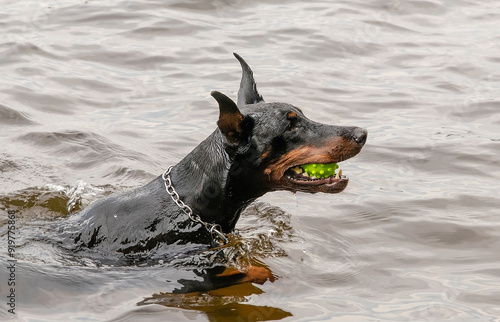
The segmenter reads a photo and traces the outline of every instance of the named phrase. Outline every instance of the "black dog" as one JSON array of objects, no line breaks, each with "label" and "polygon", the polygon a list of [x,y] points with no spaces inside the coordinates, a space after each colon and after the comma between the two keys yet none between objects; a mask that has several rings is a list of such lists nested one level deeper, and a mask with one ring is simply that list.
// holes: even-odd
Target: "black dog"
[{"label": "black dog", "polygon": [[[65,226],[64,234],[70,238],[78,251],[89,251],[108,259],[147,258],[162,256],[168,257],[169,246],[192,244],[214,246],[214,241],[224,242],[227,234],[233,230],[242,210],[252,201],[270,191],[280,190],[333,193],[338,193],[346,188],[349,179],[338,172],[326,176],[311,176],[303,165],[339,163],[359,153],[367,138],[366,130],[356,127],[332,126],[314,122],[305,117],[300,108],[284,103],[265,103],[262,96],[258,93],[251,69],[239,55],[234,54],[241,64],[243,71],[237,105],[225,95],[215,91],[210,94],[218,101],[220,112],[217,129],[180,162],[145,186],[127,192],[114,194],[93,204],[68,220],[74,224]],[[182,290],[207,289],[245,282],[263,282],[272,275],[264,268],[250,267],[245,273],[235,272],[228,275],[212,274],[206,280],[206,284]]]}]

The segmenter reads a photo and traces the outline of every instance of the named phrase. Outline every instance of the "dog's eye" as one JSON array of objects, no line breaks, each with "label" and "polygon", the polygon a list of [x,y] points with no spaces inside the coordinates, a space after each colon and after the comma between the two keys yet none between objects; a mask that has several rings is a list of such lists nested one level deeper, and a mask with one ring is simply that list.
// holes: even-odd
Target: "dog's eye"
[{"label": "dog's eye", "polygon": [[289,124],[287,128],[287,131],[293,131],[297,129],[297,125],[299,120],[296,113],[291,111],[289,113],[288,111],[287,117]]},{"label": "dog's eye", "polygon": [[287,128],[287,131],[293,131],[297,129],[297,125],[296,122],[297,124],[296,120],[292,121],[291,121]]}]

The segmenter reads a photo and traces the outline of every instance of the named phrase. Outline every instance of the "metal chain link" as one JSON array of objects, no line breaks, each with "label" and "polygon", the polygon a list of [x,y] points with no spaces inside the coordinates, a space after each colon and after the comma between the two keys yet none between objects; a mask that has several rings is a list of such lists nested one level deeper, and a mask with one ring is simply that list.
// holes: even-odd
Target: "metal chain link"
[{"label": "metal chain link", "polygon": [[167,192],[171,197],[174,202],[193,222],[199,223],[203,225],[211,235],[213,239],[221,245],[227,244],[230,240],[221,230],[221,226],[218,224],[209,223],[202,220],[199,215],[195,215],[190,207],[183,202],[173,186],[170,176],[171,171],[174,166],[170,166],[162,175],[162,179],[164,180],[165,186]]}]

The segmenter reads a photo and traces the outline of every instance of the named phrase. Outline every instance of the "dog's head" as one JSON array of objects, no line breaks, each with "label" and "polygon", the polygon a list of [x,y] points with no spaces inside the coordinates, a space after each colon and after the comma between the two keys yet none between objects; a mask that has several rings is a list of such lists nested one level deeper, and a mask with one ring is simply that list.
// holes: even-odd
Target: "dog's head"
[{"label": "dog's head", "polygon": [[238,178],[250,183],[256,182],[266,190],[281,190],[334,193],[343,192],[349,181],[336,164],[354,156],[360,152],[367,139],[367,131],[362,128],[328,125],[312,121],[305,116],[300,108],[284,103],[265,103],[262,96],[258,93],[251,69],[239,55],[234,54],[240,62],[243,70],[237,104],[223,94],[215,91],[211,93],[219,104],[220,115],[217,123],[232,163],[229,173],[229,180]]}]

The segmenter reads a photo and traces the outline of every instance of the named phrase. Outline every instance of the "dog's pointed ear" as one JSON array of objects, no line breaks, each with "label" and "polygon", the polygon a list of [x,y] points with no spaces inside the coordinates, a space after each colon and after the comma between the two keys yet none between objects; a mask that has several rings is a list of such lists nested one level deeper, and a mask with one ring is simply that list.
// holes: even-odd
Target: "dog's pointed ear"
[{"label": "dog's pointed ear", "polygon": [[219,105],[219,118],[217,124],[219,128],[222,133],[230,143],[235,145],[239,144],[244,134],[244,128],[243,124],[245,118],[238,108],[234,101],[225,95],[217,91],[212,91],[210,95],[215,98]]},{"label": "dog's pointed ear", "polygon": [[238,98],[237,105],[241,107],[248,104],[254,104],[260,102],[264,102],[263,97],[258,93],[255,81],[253,77],[253,73],[251,69],[244,59],[236,53],[233,53],[240,63],[242,68],[242,77],[238,94]]}]

